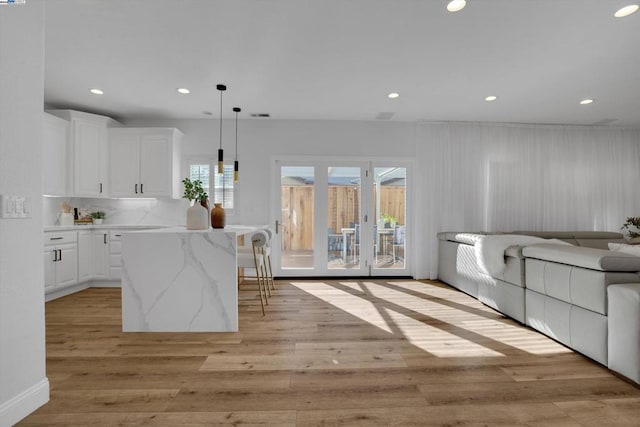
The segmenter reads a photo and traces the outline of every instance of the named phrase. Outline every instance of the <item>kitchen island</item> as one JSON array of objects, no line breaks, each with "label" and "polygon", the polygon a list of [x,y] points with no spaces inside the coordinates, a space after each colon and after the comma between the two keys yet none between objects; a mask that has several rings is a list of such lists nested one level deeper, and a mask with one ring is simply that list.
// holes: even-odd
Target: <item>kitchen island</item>
[{"label": "kitchen island", "polygon": [[238,237],[251,233],[261,227],[237,226],[228,226],[224,229],[188,230],[182,227],[140,231],[124,234],[122,240],[122,324],[124,332],[238,332],[237,253]]}]

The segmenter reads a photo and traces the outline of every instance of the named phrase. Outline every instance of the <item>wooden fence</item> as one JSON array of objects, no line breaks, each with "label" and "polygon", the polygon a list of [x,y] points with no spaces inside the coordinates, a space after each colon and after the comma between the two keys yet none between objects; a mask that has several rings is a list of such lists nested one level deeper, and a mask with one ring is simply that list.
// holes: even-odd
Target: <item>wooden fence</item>
[{"label": "wooden fence", "polygon": [[[350,228],[360,220],[360,188],[356,186],[328,186],[328,205],[315,207],[313,186],[307,185],[282,186],[281,214],[282,226],[282,249],[288,251],[313,250],[314,209],[328,209],[328,234],[340,234],[343,228]],[[406,199],[404,186],[381,186],[381,192],[380,209],[382,214],[388,214],[396,218],[399,225],[405,224]]]}]

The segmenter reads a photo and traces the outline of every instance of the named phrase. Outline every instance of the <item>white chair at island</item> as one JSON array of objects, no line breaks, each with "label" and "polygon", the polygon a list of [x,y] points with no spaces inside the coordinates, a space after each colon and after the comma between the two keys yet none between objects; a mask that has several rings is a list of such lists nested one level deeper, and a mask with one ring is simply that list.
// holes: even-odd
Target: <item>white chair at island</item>
[{"label": "white chair at island", "polygon": [[[263,316],[265,315],[265,304],[268,305],[268,296],[270,296],[270,292],[267,275],[266,260],[264,249],[267,245],[269,241],[269,234],[263,230],[259,230],[251,235],[251,248],[242,249],[238,249],[237,254],[237,266],[239,270],[238,275],[238,287],[241,279],[248,276],[244,275],[244,268],[251,268],[255,269],[256,273],[255,277],[258,283],[258,288]],[[242,268],[242,273],[239,272]]]}]

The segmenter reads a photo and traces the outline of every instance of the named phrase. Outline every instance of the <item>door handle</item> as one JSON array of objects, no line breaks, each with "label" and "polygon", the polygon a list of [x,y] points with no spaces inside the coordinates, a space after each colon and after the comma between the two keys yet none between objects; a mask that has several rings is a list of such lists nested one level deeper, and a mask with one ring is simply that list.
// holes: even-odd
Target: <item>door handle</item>
[{"label": "door handle", "polygon": [[279,222],[277,219],[275,222],[275,233],[278,234],[279,232]]},{"label": "door handle", "polygon": [[105,232],[103,235],[103,240],[104,244],[107,244],[107,235]]},{"label": "door handle", "polygon": [[135,187],[135,194],[138,194],[138,185],[136,182]]},{"label": "door handle", "polygon": [[101,195],[102,191],[103,193],[103,185],[101,182],[99,185],[100,189],[99,191]]},{"label": "door handle", "polygon": [[62,237],[51,237],[50,240],[61,240],[64,238]]},{"label": "door handle", "polygon": [[63,250],[59,249],[59,261],[62,261],[62,251]]},{"label": "door handle", "polygon": [[57,250],[53,250],[54,257],[53,262],[57,262],[58,260],[58,252]]},{"label": "door handle", "polygon": [[140,190],[141,194],[144,194],[143,189],[143,183],[141,183],[140,186]]}]

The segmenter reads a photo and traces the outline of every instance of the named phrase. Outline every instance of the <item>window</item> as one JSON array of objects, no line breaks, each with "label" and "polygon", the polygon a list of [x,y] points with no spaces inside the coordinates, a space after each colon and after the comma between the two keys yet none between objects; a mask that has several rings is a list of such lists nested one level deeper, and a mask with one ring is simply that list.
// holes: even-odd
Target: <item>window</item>
[{"label": "window", "polygon": [[[200,180],[205,190],[209,195],[209,199],[211,206],[215,203],[222,203],[225,210],[234,211],[236,197],[233,179],[234,175],[234,168],[233,164],[224,164],[223,175],[217,174],[217,163],[210,159],[202,160],[190,160],[188,166],[190,180]],[[211,187],[211,180],[213,174],[213,190]]]}]

